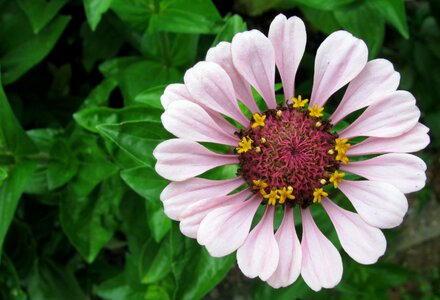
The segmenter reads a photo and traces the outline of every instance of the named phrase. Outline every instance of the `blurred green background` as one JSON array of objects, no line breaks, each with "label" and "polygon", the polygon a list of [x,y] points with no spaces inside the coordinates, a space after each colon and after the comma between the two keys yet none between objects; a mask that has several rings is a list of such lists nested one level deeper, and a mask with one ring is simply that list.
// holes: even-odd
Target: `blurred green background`
[{"label": "blurred green background", "polygon": [[[440,1],[434,0],[244,0],[230,1],[190,0],[0,0],[0,250],[0,299],[60,299],[64,300],[101,299],[109,300],[132,299],[282,299],[440,299],[440,176],[436,170],[440,167]],[[374,266],[362,266],[343,254],[344,272],[342,282],[334,289],[316,293],[310,290],[301,279],[287,289],[275,290],[260,281],[247,279],[235,266],[235,254],[221,259],[211,258],[203,248],[180,233],[177,224],[164,216],[158,194],[168,182],[155,175],[152,150],[161,141],[170,137],[160,124],[161,107],[159,98],[167,84],[182,81],[185,70],[204,58],[206,51],[221,40],[230,41],[234,33],[255,28],[267,33],[270,22],[279,12],[302,17],[307,26],[308,44],[297,78],[298,89],[304,96],[309,95],[313,76],[313,60],[317,47],[329,33],[342,28],[365,40],[369,47],[370,58],[381,57],[391,60],[402,76],[400,88],[414,93],[422,112],[422,121],[431,128],[432,144],[420,155],[429,165],[427,187],[417,194],[409,195],[410,210],[402,226],[386,231],[388,246],[387,254]],[[323,220],[318,226],[341,248],[330,222]],[[234,168],[221,168],[211,172],[210,177],[234,176]]]}]

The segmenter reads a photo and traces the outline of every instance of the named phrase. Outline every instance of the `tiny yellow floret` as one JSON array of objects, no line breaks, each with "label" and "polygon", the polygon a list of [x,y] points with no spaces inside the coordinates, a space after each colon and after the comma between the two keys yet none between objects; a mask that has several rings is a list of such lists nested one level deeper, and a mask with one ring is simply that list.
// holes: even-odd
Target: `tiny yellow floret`
[{"label": "tiny yellow floret", "polygon": [[294,97],[292,97],[293,103],[293,108],[295,108],[300,109],[304,107],[305,105],[309,100],[307,99],[302,100],[301,94],[300,96],[299,94],[298,98]]},{"label": "tiny yellow floret", "polygon": [[328,196],[328,193],[326,192],[321,188],[317,189],[318,188],[315,188],[313,194],[313,203],[317,203],[316,202],[320,203],[322,199],[322,197],[324,197]]},{"label": "tiny yellow floret", "polygon": [[292,195],[293,189],[290,187],[286,189],[286,187],[281,188],[283,189],[279,189],[277,190],[279,195],[279,203],[282,204],[284,203],[286,199],[290,199],[292,200],[296,198],[294,197],[296,196]]},{"label": "tiny yellow floret", "polygon": [[240,153],[244,153],[252,149],[252,143],[254,142],[251,138],[247,137],[243,137],[242,139],[243,140],[238,143],[238,147],[236,147],[237,152],[240,154]]},{"label": "tiny yellow floret", "polygon": [[343,164],[347,165],[349,161],[349,159],[345,153],[344,152],[340,152],[336,155],[335,159],[342,162]]},{"label": "tiny yellow floret", "polygon": [[262,180],[252,180],[253,186],[252,188],[255,190],[264,190],[268,185],[267,183]]},{"label": "tiny yellow floret", "polygon": [[342,182],[343,180],[343,178],[346,174],[343,172],[341,172],[335,171],[331,176],[329,180],[334,186],[334,188],[338,188],[338,184]]},{"label": "tiny yellow floret", "polygon": [[335,141],[335,150],[339,152],[337,153],[343,153],[345,154],[350,146],[352,145],[348,143],[348,139],[346,138],[342,140],[338,138],[336,138]]},{"label": "tiny yellow floret", "polygon": [[259,126],[263,127],[265,126],[265,122],[264,122],[266,118],[266,115],[261,115],[258,113],[254,113],[253,116],[254,121],[256,121],[252,124],[252,128],[254,128]]},{"label": "tiny yellow floret", "polygon": [[265,193],[264,193],[263,197],[267,199],[268,199],[268,205],[276,205],[277,201],[280,197],[277,190],[271,190],[269,194]]},{"label": "tiny yellow floret", "polygon": [[313,107],[309,106],[308,109],[310,111],[309,115],[312,117],[314,117],[318,118],[323,116],[324,115],[323,113],[324,107],[318,107],[318,104],[315,104]]},{"label": "tiny yellow floret", "polygon": [[325,185],[327,182],[327,180],[325,179],[320,179],[319,182],[323,185]]}]

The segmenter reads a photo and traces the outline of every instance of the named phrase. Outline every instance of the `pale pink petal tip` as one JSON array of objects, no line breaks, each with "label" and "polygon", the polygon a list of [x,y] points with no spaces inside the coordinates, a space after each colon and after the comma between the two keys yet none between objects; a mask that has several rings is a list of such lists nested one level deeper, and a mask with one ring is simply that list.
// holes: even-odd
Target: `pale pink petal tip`
[{"label": "pale pink petal tip", "polygon": [[286,206],[285,209],[283,220],[275,235],[275,238],[278,244],[280,251],[280,257],[278,266],[274,273],[267,281],[269,285],[275,288],[285,287],[290,285],[295,282],[299,275],[301,270],[302,255],[301,246],[295,230],[294,215],[293,209]]},{"label": "pale pink petal tip", "polygon": [[203,146],[195,142],[182,139],[169,139],[158,145],[152,153],[157,160],[155,167],[156,172],[161,176],[169,180],[176,181],[182,181],[199,175],[209,170],[219,166],[238,163],[238,159],[236,155],[218,154],[207,149]]},{"label": "pale pink petal tip", "polygon": [[363,220],[372,226],[379,228],[392,228],[401,224],[408,209],[408,203],[404,194],[392,185],[384,182],[372,181],[354,181],[346,180],[339,184],[339,188],[347,197],[351,202],[356,210]]},{"label": "pale pink petal tip", "polygon": [[273,227],[275,206],[267,206],[266,210],[261,220],[257,225],[250,233],[245,242],[237,251],[237,263],[243,274],[250,278],[260,277],[264,281],[268,279],[273,274],[277,267],[279,260],[279,249],[278,244],[274,236]]},{"label": "pale pink petal tip", "polygon": [[176,83],[177,84],[171,84],[166,87],[163,94],[160,99],[161,101],[162,106],[166,109],[170,103],[171,103],[178,100],[184,100],[193,101],[192,97],[188,91],[184,84],[180,84]]},{"label": "pale pink petal tip", "polygon": [[362,161],[350,162],[350,164],[341,166],[342,170],[359,175],[370,180],[387,182],[393,185],[404,193],[409,193],[418,191],[425,186],[426,178],[426,171],[427,167],[424,161],[418,157],[414,155],[403,153],[390,153]]},{"label": "pale pink petal tip", "polygon": [[342,277],[343,269],[342,260],[338,251],[334,246],[322,233],[316,225],[312,217],[308,208],[301,210],[302,221],[303,225],[303,233],[301,245],[302,251],[302,258],[301,275],[308,286],[315,291],[319,291],[322,288],[333,288],[339,283]]},{"label": "pale pink petal tip", "polygon": [[315,69],[313,85],[310,104],[313,105],[317,104],[320,108],[324,105],[330,96],[345,85],[358,75],[367,63],[368,55],[368,50],[366,44],[361,40],[356,38],[351,34],[345,31],[338,31],[333,33],[328,37],[324,41],[318,48],[315,60]]},{"label": "pale pink petal tip", "polygon": [[231,47],[234,66],[240,73],[258,92],[263,98],[269,108],[274,109],[276,106],[276,102],[274,86],[275,82],[275,55],[273,47],[268,38],[258,30],[253,30],[242,33],[239,33],[234,36]]},{"label": "pale pink petal tip", "polygon": [[385,253],[386,247],[386,239],[380,229],[371,226],[364,222],[359,215],[341,208],[325,197],[321,202],[335,227],[337,233],[342,246],[349,256],[361,264],[373,264]]},{"label": "pale pink petal tip", "polygon": [[197,240],[200,245],[205,245],[211,256],[216,257],[220,257],[228,255],[238,249],[245,241],[249,233],[253,218],[261,202],[260,196],[255,196],[250,199],[241,203],[236,203],[215,209],[207,214],[200,224],[197,234]]},{"label": "pale pink petal tip", "polygon": [[297,70],[304,53],[307,39],[305,26],[302,20],[297,17],[292,17],[288,19],[282,14],[279,14],[272,22],[270,26],[268,36],[272,44],[275,51],[275,55],[276,65],[279,71],[283,86],[285,99],[290,100],[295,95],[294,92],[295,79]]}]

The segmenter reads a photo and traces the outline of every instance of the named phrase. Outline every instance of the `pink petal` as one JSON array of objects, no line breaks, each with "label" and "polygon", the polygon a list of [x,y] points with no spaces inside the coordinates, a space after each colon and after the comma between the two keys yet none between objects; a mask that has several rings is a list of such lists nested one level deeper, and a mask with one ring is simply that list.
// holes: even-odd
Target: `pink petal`
[{"label": "pink petal", "polygon": [[408,209],[408,203],[404,194],[392,185],[384,182],[374,181],[352,181],[346,180],[339,184],[339,188],[347,197],[351,202],[356,210],[363,220],[372,226],[379,228],[392,228],[401,224]]},{"label": "pink petal", "polygon": [[238,159],[236,155],[219,154],[211,151],[196,142],[180,139],[170,139],[158,145],[153,152],[153,154],[157,161],[155,168],[157,173],[168,180],[178,181],[182,181],[201,174],[211,169],[219,166],[238,163]]},{"label": "pink petal", "polygon": [[245,126],[249,125],[249,120],[242,112],[239,107],[235,97],[235,93],[232,82],[225,70],[224,70],[216,63],[202,61],[197,64],[186,72],[184,76],[185,85],[197,103],[202,104],[213,110],[230,117]]},{"label": "pink petal", "polygon": [[268,36],[272,44],[275,51],[275,57],[277,68],[278,68],[283,85],[285,99],[290,100],[294,95],[294,86],[296,73],[300,62],[304,53],[307,39],[305,26],[302,20],[297,17],[292,17],[288,19],[282,14],[278,14],[272,22],[270,26]]},{"label": "pink petal", "polygon": [[240,177],[226,180],[211,180],[200,178],[191,178],[187,180],[179,182],[171,182],[161,193],[160,198],[164,205],[164,210],[168,217],[174,220],[180,220],[180,218],[185,209],[193,203],[198,201],[201,199],[206,199],[223,196],[228,194],[245,183],[245,181]]},{"label": "pink petal", "polygon": [[250,85],[240,74],[235,67],[232,60],[231,43],[225,42],[220,42],[216,47],[210,48],[206,56],[206,61],[217,63],[219,65],[227,72],[232,81],[237,98],[241,100],[252,113],[260,112],[260,111],[253,97]]},{"label": "pink petal", "polygon": [[427,167],[423,160],[416,156],[410,154],[390,153],[391,154],[386,154],[366,160],[353,162],[347,165],[342,165],[341,169],[345,171],[359,175],[369,180],[386,182],[391,184],[398,188],[402,193],[409,193],[417,191],[421,189],[425,186],[426,178],[425,172]]},{"label": "pink petal", "polygon": [[276,240],[274,236],[274,229],[273,227],[275,206],[267,206],[264,214],[261,220],[257,225],[250,233],[245,242],[237,251],[237,263],[243,274],[250,278],[254,278],[258,276],[264,281],[268,279],[273,274],[277,267],[279,260],[279,248]]},{"label": "pink petal", "polygon": [[200,224],[197,236],[197,240],[201,245],[205,245],[211,256],[216,257],[220,257],[225,256],[233,252],[243,244],[249,233],[253,218],[261,202],[261,196],[257,195],[244,202],[241,202],[218,208],[207,214]]},{"label": "pink petal", "polygon": [[301,274],[304,280],[311,289],[318,291],[322,288],[331,288],[337,285],[340,281],[342,277],[343,267],[341,257],[339,253],[332,243],[325,237],[316,225],[310,213],[309,208],[301,210],[302,221],[303,225],[303,231],[301,247],[302,249],[302,259]]},{"label": "pink petal", "polygon": [[278,267],[272,276],[267,280],[268,284],[275,288],[285,287],[291,285],[299,276],[301,269],[302,256],[301,247],[298,237],[295,230],[294,217],[294,213],[293,208],[285,207],[283,220],[275,235],[275,238],[278,244],[280,251],[280,255]]},{"label": "pink petal", "polygon": [[378,102],[368,107],[360,117],[345,129],[338,134],[342,138],[351,138],[359,136],[390,137],[394,137],[402,134],[413,128],[417,123],[421,113],[415,104],[415,99],[411,93],[404,91],[397,91],[383,98]]},{"label": "pink petal", "polygon": [[274,88],[275,72],[275,54],[271,43],[267,37],[258,30],[252,30],[245,32],[236,34],[233,39],[231,48],[233,61],[235,67],[246,80],[255,88],[265,101],[268,107],[272,109],[276,107],[276,101]]},{"label": "pink petal", "polygon": [[345,31],[338,31],[333,33],[328,37],[324,41],[318,48],[315,60],[315,70],[314,79],[310,103],[312,106],[316,104],[320,107],[324,106],[330,96],[349,82],[358,75],[367,63],[368,55],[368,51],[367,47],[363,41],[354,37],[353,35]]},{"label": "pink petal", "polygon": [[162,122],[166,130],[178,137],[194,141],[219,143],[233,146],[237,145],[239,141],[238,137],[222,129],[210,116],[203,108],[192,102],[183,100],[181,101],[176,101],[170,104],[161,117]]},{"label": "pink petal", "polygon": [[371,137],[358,144],[353,145],[348,149],[347,154],[349,156],[355,156],[393,152],[414,152],[422,150],[429,144],[430,140],[428,133],[430,129],[423,124],[419,123],[410,130],[398,136],[389,138],[381,138]]},{"label": "pink petal", "polygon": [[177,84],[171,84],[166,87],[163,94],[160,99],[161,101],[162,106],[166,109],[167,109],[168,105],[173,102],[179,100],[183,100],[194,101],[192,97],[187,89],[184,84],[180,84],[176,83]]},{"label": "pink petal", "polygon": [[201,199],[200,200],[196,199],[184,209],[180,216],[180,229],[183,234],[187,236],[192,238],[196,238],[199,227],[201,222],[206,215],[210,212],[217,208],[230,204],[235,203],[242,202],[248,199],[253,193],[249,189],[245,189],[235,194],[224,196],[215,196],[211,198]]},{"label": "pink petal", "polygon": [[377,262],[378,258],[384,254],[386,249],[386,240],[381,230],[369,225],[357,214],[341,208],[335,204],[328,198],[324,198],[321,203],[328,214],[335,227],[337,233],[342,246],[349,256],[361,264],[372,264]]},{"label": "pink petal", "polygon": [[346,116],[352,112],[368,106],[380,100],[383,96],[395,91],[399,84],[400,78],[400,74],[394,70],[393,65],[388,60],[382,59],[376,59],[367,63],[363,70],[352,80],[348,86],[343,98],[335,111],[330,118],[333,124],[337,123]]}]

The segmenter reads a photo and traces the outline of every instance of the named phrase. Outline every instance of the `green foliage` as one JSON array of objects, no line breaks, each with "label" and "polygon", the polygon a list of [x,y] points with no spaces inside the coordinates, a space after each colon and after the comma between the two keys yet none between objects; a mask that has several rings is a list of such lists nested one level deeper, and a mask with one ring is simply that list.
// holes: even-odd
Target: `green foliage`
[{"label": "green foliage", "polygon": [[[184,72],[198,61],[204,60],[207,50],[222,41],[231,41],[236,33],[255,27],[266,32],[274,13],[303,16],[307,26],[309,44],[300,68],[303,75],[297,77],[299,91],[310,92],[314,50],[325,35],[342,28],[365,40],[370,50],[370,57],[390,57],[402,75],[402,88],[414,91],[432,133],[432,150],[439,150],[440,110],[437,103],[440,92],[439,58],[440,38],[438,7],[436,2],[392,0],[363,1],[357,0],[283,0],[269,1],[237,0],[231,8],[221,1],[201,0],[190,1],[182,0],[0,0],[0,268],[0,299],[49,299],[162,300],[201,299],[216,287],[220,293],[225,292],[222,282],[235,263],[235,254],[222,258],[213,258],[197,242],[182,235],[177,225],[164,214],[160,193],[170,183],[155,172],[153,150],[162,141],[173,137],[163,127],[160,120],[163,109],[159,98],[168,84],[182,82]],[[258,280],[245,281],[243,274],[237,286],[228,276],[226,289],[247,299],[383,299],[393,289],[404,290],[407,281],[420,282],[420,291],[424,296],[437,291],[429,285],[439,277],[433,273],[428,276],[413,273],[391,263],[390,256],[374,266],[361,266],[343,254],[345,276],[337,289],[315,293],[300,279],[292,286],[277,291]],[[313,212],[322,231],[341,249],[333,227],[321,208]],[[238,166],[224,166],[202,175],[210,179],[233,178]],[[220,152],[226,148],[207,143],[207,147]],[[427,190],[424,197],[431,199],[431,191]],[[429,160],[436,159],[431,153],[426,153]],[[276,84],[276,91],[281,92],[281,84]],[[258,104],[264,102],[256,93]]]}]

